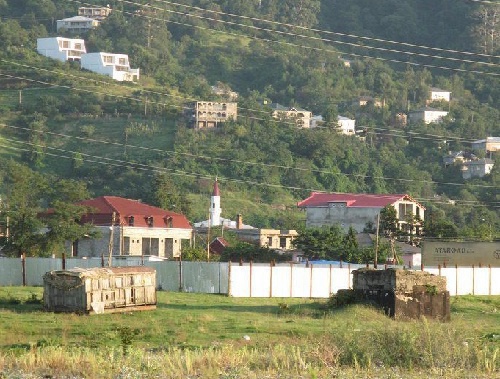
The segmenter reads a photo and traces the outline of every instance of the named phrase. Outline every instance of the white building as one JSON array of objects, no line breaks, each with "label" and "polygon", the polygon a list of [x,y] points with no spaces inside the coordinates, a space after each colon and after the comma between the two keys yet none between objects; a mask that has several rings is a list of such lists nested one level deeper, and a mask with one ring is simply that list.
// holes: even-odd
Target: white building
[{"label": "white building", "polygon": [[83,39],[73,39],[61,37],[52,37],[48,38],[37,38],[37,52],[44,56],[64,62],[67,61],[71,61],[80,60],[82,55],[86,53],[85,43]]},{"label": "white building", "polygon": [[281,121],[287,121],[294,122],[298,127],[305,128],[309,128],[311,124],[312,112],[296,107],[285,107],[278,103],[271,103],[270,106],[272,110],[272,117]]},{"label": "white building", "polygon": [[338,124],[338,126],[343,134],[350,135],[355,135],[355,120],[342,116],[337,116]]},{"label": "white building", "polygon": [[106,75],[118,81],[137,81],[139,78],[139,69],[131,69],[130,67],[128,55],[124,54],[117,54],[101,52],[91,53],[83,55],[81,59],[81,68],[100,74]]},{"label": "white building", "polygon": [[95,28],[99,25],[99,21],[96,19],[80,16],[73,16],[75,17],[66,18],[61,20],[57,20],[56,24],[58,32],[63,30],[72,33],[79,33],[86,32]]},{"label": "white building", "polygon": [[409,119],[410,123],[416,123],[422,121],[426,124],[434,123],[438,123],[442,121],[442,119],[448,115],[448,112],[429,107],[425,107],[409,112]]},{"label": "white building", "polygon": [[68,241],[67,246],[71,248],[71,256],[86,257],[99,257],[104,255],[147,256],[152,256],[167,259],[180,257],[182,245],[186,244],[190,245],[193,237],[192,227],[184,215],[145,204],[139,201],[112,196],[104,196],[79,202],[78,205],[88,207],[89,213],[83,215],[80,221],[84,224],[92,224],[95,230],[101,234],[98,238],[84,238],[74,241]]},{"label": "white building", "polygon": [[450,101],[451,93],[452,92],[448,91],[433,87],[430,91],[430,101],[444,101],[448,102]]}]

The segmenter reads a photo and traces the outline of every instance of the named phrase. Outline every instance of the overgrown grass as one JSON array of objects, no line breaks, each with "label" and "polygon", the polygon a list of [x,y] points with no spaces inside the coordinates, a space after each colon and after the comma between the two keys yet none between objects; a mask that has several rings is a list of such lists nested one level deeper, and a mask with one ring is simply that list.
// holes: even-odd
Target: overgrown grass
[{"label": "overgrown grass", "polygon": [[500,321],[500,297],[462,297],[453,299],[452,321],[448,323],[420,320],[406,322],[390,320],[376,309],[358,305],[330,311],[325,306],[325,302],[306,299],[243,299],[212,295],[158,292],[158,307],[155,311],[87,316],[43,312],[40,304],[41,288],[4,288],[0,289],[0,376],[15,377],[20,372],[34,372],[41,377],[48,374],[52,377],[175,378],[289,378],[420,377],[499,377]]}]

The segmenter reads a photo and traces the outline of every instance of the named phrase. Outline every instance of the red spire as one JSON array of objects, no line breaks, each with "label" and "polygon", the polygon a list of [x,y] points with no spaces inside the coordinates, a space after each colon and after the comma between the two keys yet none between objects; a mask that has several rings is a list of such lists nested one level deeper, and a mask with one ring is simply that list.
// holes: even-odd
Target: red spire
[{"label": "red spire", "polygon": [[220,193],[218,185],[218,181],[217,176],[214,183],[213,193],[212,196],[220,196]]}]

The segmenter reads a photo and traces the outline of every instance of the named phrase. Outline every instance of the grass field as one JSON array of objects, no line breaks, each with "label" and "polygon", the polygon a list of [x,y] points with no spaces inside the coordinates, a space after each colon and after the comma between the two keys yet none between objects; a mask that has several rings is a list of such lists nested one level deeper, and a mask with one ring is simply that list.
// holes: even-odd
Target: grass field
[{"label": "grass field", "polygon": [[21,377],[30,372],[42,377],[109,378],[287,378],[371,377],[376,378],[410,377],[489,378],[500,377],[500,297],[465,297],[453,298],[451,323],[443,323],[423,320],[403,322],[389,319],[377,310],[359,305],[335,310],[327,309],[325,300],[233,298],[218,295],[158,292],[158,306],[155,311],[87,316],[43,312],[40,301],[42,288],[1,287],[0,292],[0,377]]}]

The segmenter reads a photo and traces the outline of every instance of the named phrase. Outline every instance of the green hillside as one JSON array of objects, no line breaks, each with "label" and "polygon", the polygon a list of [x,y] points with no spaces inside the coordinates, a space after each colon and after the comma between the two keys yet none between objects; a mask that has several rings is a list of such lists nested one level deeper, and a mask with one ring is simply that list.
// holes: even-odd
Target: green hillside
[{"label": "green hillside", "polygon": [[[444,167],[442,158],[449,151],[471,151],[471,141],[500,135],[500,99],[499,43],[483,39],[488,30],[498,30],[499,24],[483,25],[481,15],[488,15],[499,5],[452,1],[338,1],[334,0],[252,1],[78,1],[47,0],[43,2],[0,0],[0,160],[14,159],[43,174],[85,181],[91,196],[118,195],[155,203],[155,178],[165,173],[176,191],[190,200],[189,215],[193,222],[206,218],[212,181],[218,175],[221,184],[223,215],[230,218],[241,212],[246,222],[256,226],[295,227],[302,225],[304,216],[294,205],[312,191],[388,193],[408,193],[427,206],[430,221],[452,223],[464,237],[485,238],[484,223],[499,231],[499,154],[490,155],[496,162],[492,173],[482,178],[464,181],[459,166]],[[122,83],[80,69],[77,63],[60,63],[36,54],[36,38],[57,35],[54,20],[75,15],[79,6],[109,4],[113,12],[96,30],[77,36],[85,39],[88,52],[105,51],[129,54],[131,66],[141,68],[139,83]],[[238,93],[238,119],[215,130],[199,131],[189,128],[183,114],[186,103],[192,100],[227,100],[212,93],[211,86],[218,84]],[[449,115],[441,124],[398,126],[394,115],[424,106],[431,86],[452,91],[452,102],[429,104],[449,111]],[[297,129],[293,123],[273,120],[264,100],[307,109],[327,120],[325,129]],[[339,115],[355,118],[360,137],[339,135],[331,121]],[[364,94],[380,100],[385,106],[355,107],[351,101]]]}]

